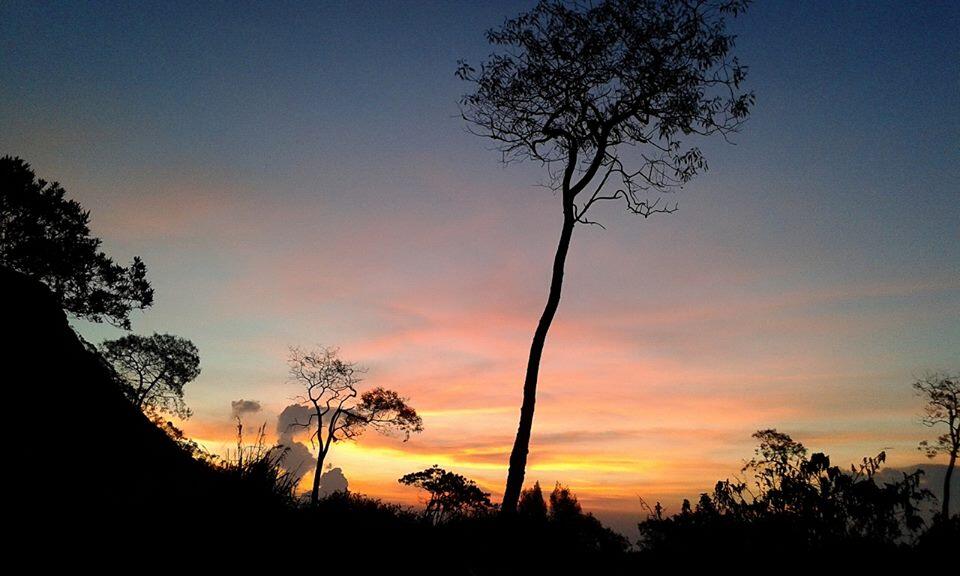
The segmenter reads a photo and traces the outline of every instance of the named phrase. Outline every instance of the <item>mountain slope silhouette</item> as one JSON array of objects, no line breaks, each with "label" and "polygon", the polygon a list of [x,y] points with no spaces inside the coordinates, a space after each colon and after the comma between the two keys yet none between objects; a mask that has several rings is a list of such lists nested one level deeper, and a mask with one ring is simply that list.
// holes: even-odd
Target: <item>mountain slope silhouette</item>
[{"label": "mountain slope silhouette", "polygon": [[3,379],[11,396],[8,405],[8,436],[15,447],[10,454],[17,457],[19,491],[8,497],[14,513],[26,529],[64,531],[81,540],[94,541],[150,526],[159,531],[175,526],[201,532],[225,527],[241,517],[249,520],[273,505],[251,493],[248,487],[192,457],[126,399],[115,380],[112,370],[72,329],[57,301],[42,283],[0,265],[1,313],[7,327],[7,341],[2,347]]}]

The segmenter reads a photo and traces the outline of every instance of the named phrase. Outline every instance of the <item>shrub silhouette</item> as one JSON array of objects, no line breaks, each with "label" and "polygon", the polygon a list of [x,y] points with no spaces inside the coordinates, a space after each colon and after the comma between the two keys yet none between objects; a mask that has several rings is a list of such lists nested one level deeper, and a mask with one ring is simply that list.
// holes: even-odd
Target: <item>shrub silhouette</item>
[{"label": "shrub silhouette", "polygon": [[518,506],[519,517],[539,522],[546,521],[548,510],[539,482],[535,482],[533,488],[522,490]]},{"label": "shrub silhouette", "polygon": [[583,515],[582,509],[576,496],[572,493],[568,487],[562,485],[558,482],[551,494],[549,499],[550,505],[549,516],[552,521],[571,521]]},{"label": "shrub silhouette", "polygon": [[702,494],[695,507],[685,500],[679,513],[665,518],[659,502],[648,519],[639,525],[644,550],[668,556],[685,551],[717,552],[770,555],[794,554],[803,550],[827,552],[894,549],[914,537],[924,526],[920,507],[931,495],[919,486],[921,471],[906,474],[898,481],[881,485],[874,478],[886,458],[884,452],[846,470],[832,464],[827,454],[815,453],[808,457],[806,448],[788,435],[769,429],[752,435],[760,442],[755,455],[742,469],[747,480],[719,481],[711,494]]},{"label": "shrub silhouette", "polygon": [[549,497],[549,521],[556,538],[566,547],[571,547],[575,549],[588,550],[605,555],[616,555],[624,553],[628,547],[628,542],[623,536],[606,527],[590,513],[584,513],[577,497],[570,489],[558,482]]},{"label": "shrub silhouette", "polygon": [[259,498],[279,506],[290,506],[296,502],[297,479],[283,468],[282,461],[286,450],[271,448],[266,445],[265,424],[258,428],[254,444],[246,445],[244,442],[242,421],[237,417],[237,443],[235,451],[227,453],[223,459],[210,461],[216,471],[231,481],[241,483],[248,488],[248,492]]}]

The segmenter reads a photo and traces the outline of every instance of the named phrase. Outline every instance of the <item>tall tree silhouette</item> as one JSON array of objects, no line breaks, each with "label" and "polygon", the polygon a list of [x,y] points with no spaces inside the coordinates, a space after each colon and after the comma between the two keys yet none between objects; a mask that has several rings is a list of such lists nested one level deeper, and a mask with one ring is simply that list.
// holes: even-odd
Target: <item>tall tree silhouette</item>
[{"label": "tall tree silhouette", "polygon": [[161,413],[173,414],[181,418],[187,418],[192,414],[183,399],[185,385],[194,380],[201,372],[198,349],[190,340],[167,334],[154,334],[148,337],[130,334],[117,339],[105,341],[99,347],[102,356],[111,363],[118,375],[124,393],[140,409],[157,421]]},{"label": "tall tree silhouette", "polygon": [[519,425],[511,455],[502,511],[513,514],[523,483],[534,414],[539,367],[546,338],[560,301],[565,262],[576,223],[599,224],[590,218],[590,209],[602,201],[620,201],[628,211],[644,217],[674,211],[677,206],[664,203],[661,194],[679,188],[707,165],[698,147],[683,144],[684,136],[726,135],[736,130],[747,116],[754,95],[739,90],[746,71],[731,54],[735,37],[726,32],[725,16],[739,14],[748,2],[740,0],[606,0],[593,2],[542,0],[535,8],[486,33],[497,50],[478,70],[461,60],[457,76],[473,84],[473,91],[461,99],[461,113],[474,133],[492,139],[501,150],[503,161],[532,160],[545,165],[549,186],[560,196],[562,223],[547,301],[532,340],[525,377]]},{"label": "tall tree silhouette", "polygon": [[932,443],[926,440],[920,443],[919,449],[926,453],[928,457],[933,458],[940,454],[948,455],[948,464],[944,479],[941,514],[943,520],[949,519],[949,510],[951,481],[960,449],[960,374],[932,373],[921,379],[916,380],[913,384],[915,391],[925,400],[923,424],[930,427],[946,425],[947,431],[942,434]]},{"label": "tall tree silhouette", "polygon": [[153,300],[153,291],[146,277],[146,267],[138,257],[127,267],[116,264],[100,250],[101,240],[90,235],[88,214],[77,201],[65,199],[65,190],[56,182],[50,183],[37,177],[28,163],[17,157],[3,156],[0,160],[0,263],[47,284],[67,312],[94,322],[107,322],[125,329],[130,329],[129,313],[134,309],[149,307]]},{"label": "tall tree silhouette", "polygon": [[422,432],[422,420],[413,408],[396,392],[378,387],[362,393],[358,392],[360,368],[354,363],[342,361],[336,348],[327,348],[308,351],[292,347],[289,358],[290,380],[304,387],[305,394],[297,397],[297,402],[309,409],[310,414],[306,422],[295,421],[291,426],[309,429],[311,443],[319,449],[311,494],[311,503],[316,505],[319,500],[321,479],[324,462],[333,442],[357,438],[366,428],[371,427],[382,433],[399,432],[408,440],[410,433]]}]

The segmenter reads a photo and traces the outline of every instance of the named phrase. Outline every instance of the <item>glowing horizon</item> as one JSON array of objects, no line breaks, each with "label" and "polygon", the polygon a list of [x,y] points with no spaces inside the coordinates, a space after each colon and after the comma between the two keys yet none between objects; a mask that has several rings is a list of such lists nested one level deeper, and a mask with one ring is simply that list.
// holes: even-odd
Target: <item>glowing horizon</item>
[{"label": "glowing horizon", "polygon": [[[329,3],[301,12],[250,4],[224,15],[212,5],[185,7],[3,4],[0,16],[10,49],[0,52],[0,153],[22,156],[45,179],[56,180],[91,213],[92,230],[116,260],[142,255],[156,291],[156,306],[132,317],[135,333],[167,332],[191,339],[200,350],[203,373],[187,386],[186,401],[196,414],[182,425],[187,434],[215,452],[234,445],[230,401],[259,400],[263,412],[245,416],[249,427],[265,422],[269,432],[298,389],[285,381],[288,346],[332,345],[367,369],[365,385],[396,389],[423,415],[425,431],[404,443],[372,433],[333,448],[329,462],[343,469],[352,490],[413,505],[419,496],[396,478],[435,464],[468,476],[498,498],[517,421],[526,353],[544,301],[560,222],[559,203],[542,186],[539,165],[499,165],[499,156],[463,129],[455,104],[464,88],[453,75],[458,57],[478,61],[489,52],[482,32],[530,5],[520,1],[502,3]],[[736,472],[753,451],[752,432],[774,427],[843,464],[886,450],[891,467],[927,463],[915,445],[934,434],[919,423],[920,405],[909,384],[927,370],[960,370],[960,167],[955,158],[960,129],[955,7],[763,4],[736,21],[739,54],[759,103],[735,145],[703,143],[710,169],[678,194],[679,213],[643,220],[608,206],[595,215],[607,226],[575,229],[560,308],[546,345],[527,480],[569,485],[589,510],[641,516],[638,497],[674,508]],[[108,326],[74,323],[91,343],[119,335]]]}]

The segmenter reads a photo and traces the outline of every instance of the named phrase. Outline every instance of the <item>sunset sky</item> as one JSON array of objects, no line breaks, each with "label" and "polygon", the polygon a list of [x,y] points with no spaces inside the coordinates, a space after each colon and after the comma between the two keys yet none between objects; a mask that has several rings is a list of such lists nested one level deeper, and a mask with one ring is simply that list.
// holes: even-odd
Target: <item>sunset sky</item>
[{"label": "sunset sky", "polygon": [[[560,220],[560,201],[538,185],[544,174],[536,165],[502,165],[489,143],[466,132],[456,102],[467,88],[453,76],[458,58],[477,63],[490,52],[482,32],[531,6],[532,2],[180,3],[7,2],[0,3],[0,154],[19,155],[92,211],[92,229],[115,259],[142,255],[157,293],[154,307],[133,316],[135,333],[169,332],[191,339],[200,348],[203,371],[185,396],[196,415],[183,425],[187,433],[215,452],[233,444],[232,399],[258,400],[264,409],[244,418],[275,432],[276,416],[299,390],[285,380],[288,346],[334,345],[367,368],[365,385],[395,388],[423,415],[425,431],[405,442],[372,434],[333,449],[331,459],[357,491],[412,505],[421,496],[395,479],[435,463],[475,479],[498,499],[517,422],[526,353],[546,295]],[[929,436],[909,383],[927,370],[960,370],[960,4],[889,2],[758,2],[734,26],[757,106],[734,144],[703,142],[710,169],[677,195],[679,213],[643,220],[609,205],[598,214],[608,229],[576,228],[559,314],[547,341],[527,480],[565,483],[600,517],[640,517],[639,497],[671,508],[736,472],[752,451],[751,432],[772,426],[844,463],[885,450],[894,466],[920,463],[916,442]],[[94,342],[120,334],[112,328],[76,322],[83,336]]]}]

